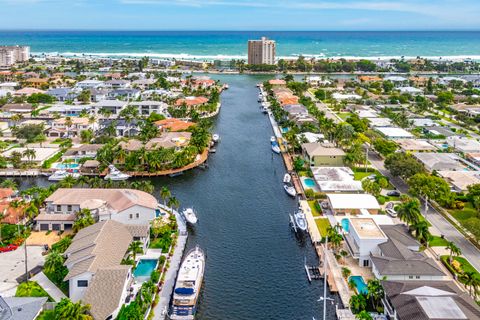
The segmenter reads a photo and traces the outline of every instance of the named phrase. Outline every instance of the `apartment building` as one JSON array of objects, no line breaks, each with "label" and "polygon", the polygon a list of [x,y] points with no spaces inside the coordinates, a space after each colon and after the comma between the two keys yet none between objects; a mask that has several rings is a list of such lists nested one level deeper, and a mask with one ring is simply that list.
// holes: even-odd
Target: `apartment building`
[{"label": "apartment building", "polygon": [[260,40],[248,40],[248,64],[256,65],[263,64],[268,64],[270,65],[275,64],[276,47],[276,43],[274,40],[270,40],[263,36]]},{"label": "apartment building", "polygon": [[10,66],[16,63],[28,61],[30,57],[30,47],[26,46],[0,46],[0,66]]}]

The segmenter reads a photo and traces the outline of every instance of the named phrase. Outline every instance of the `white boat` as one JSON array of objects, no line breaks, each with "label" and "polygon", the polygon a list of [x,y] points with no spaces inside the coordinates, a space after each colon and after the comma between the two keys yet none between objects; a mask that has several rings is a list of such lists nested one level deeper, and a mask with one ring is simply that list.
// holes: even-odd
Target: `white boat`
[{"label": "white boat", "polygon": [[299,209],[294,215],[294,221],[297,228],[303,231],[306,231],[307,227],[307,221],[305,215],[301,209]]},{"label": "white boat", "polygon": [[123,173],[114,166],[112,165],[110,165],[108,166],[109,170],[109,174],[107,174],[104,178],[105,180],[120,181],[126,180],[131,177],[130,176],[129,174]]},{"label": "white boat", "polygon": [[271,136],[270,141],[271,143],[275,143],[277,141],[275,136]]},{"label": "white boat", "polygon": [[290,183],[291,181],[291,175],[288,173],[287,172],[284,176],[283,181],[285,183]]},{"label": "white boat", "polygon": [[170,319],[175,320],[194,320],[197,310],[196,306],[199,296],[205,268],[205,253],[197,246],[187,253],[180,267],[175,285],[171,310]]},{"label": "white boat", "polygon": [[187,222],[193,225],[197,223],[198,219],[196,215],[194,210],[191,208],[185,208],[187,209],[183,210],[182,214]]},{"label": "white boat", "polygon": [[269,111],[268,107],[264,106],[262,108],[262,112],[266,114],[269,112]]},{"label": "white boat", "polygon": [[295,188],[290,184],[284,184],[284,189],[288,195],[293,196],[291,197],[295,197],[297,194]]},{"label": "white boat", "polygon": [[276,143],[272,143],[272,144],[271,148],[274,153],[279,154],[281,153],[281,150],[278,144]]},{"label": "white boat", "polygon": [[223,88],[224,90],[228,90],[229,89],[229,85],[228,84],[224,84]]},{"label": "white boat", "polygon": [[76,179],[77,179],[81,176],[79,175],[81,174],[73,172],[69,172],[65,170],[58,170],[48,177],[49,182],[50,181],[60,181],[66,178],[67,177],[72,177]]},{"label": "white boat", "polygon": [[217,134],[213,134],[212,137],[212,141],[216,143],[217,142],[220,140],[220,136]]}]

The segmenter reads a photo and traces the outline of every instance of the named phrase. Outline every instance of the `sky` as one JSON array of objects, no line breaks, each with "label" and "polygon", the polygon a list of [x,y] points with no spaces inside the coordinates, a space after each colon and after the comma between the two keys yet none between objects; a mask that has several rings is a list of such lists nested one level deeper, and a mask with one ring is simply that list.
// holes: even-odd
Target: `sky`
[{"label": "sky", "polygon": [[480,30],[480,0],[474,0],[295,0],[68,0],[0,0],[0,29],[5,30],[15,29],[54,30],[76,29],[81,30],[313,30]]}]

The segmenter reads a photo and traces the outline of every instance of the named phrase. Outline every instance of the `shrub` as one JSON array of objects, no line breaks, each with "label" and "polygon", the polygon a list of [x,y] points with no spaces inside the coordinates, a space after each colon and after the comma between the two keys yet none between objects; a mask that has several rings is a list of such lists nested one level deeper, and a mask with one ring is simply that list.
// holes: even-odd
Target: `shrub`
[{"label": "shrub", "polygon": [[307,199],[313,199],[315,196],[315,191],[314,193],[313,189],[308,189],[306,190],[305,191],[305,195]]},{"label": "shrub", "polygon": [[150,279],[153,283],[157,284],[160,278],[160,272],[156,270],[153,270],[151,274]]},{"label": "shrub", "polygon": [[383,196],[379,196],[378,195],[377,200],[381,206],[382,205],[385,204],[386,200],[387,199]]}]

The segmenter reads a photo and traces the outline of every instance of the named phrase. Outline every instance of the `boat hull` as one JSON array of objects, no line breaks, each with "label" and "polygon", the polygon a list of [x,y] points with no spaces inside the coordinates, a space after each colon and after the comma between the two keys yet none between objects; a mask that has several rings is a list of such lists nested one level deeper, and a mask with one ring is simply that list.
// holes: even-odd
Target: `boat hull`
[{"label": "boat hull", "polygon": [[287,194],[292,197],[296,197],[297,194],[295,188],[287,185],[284,185],[284,189]]}]

